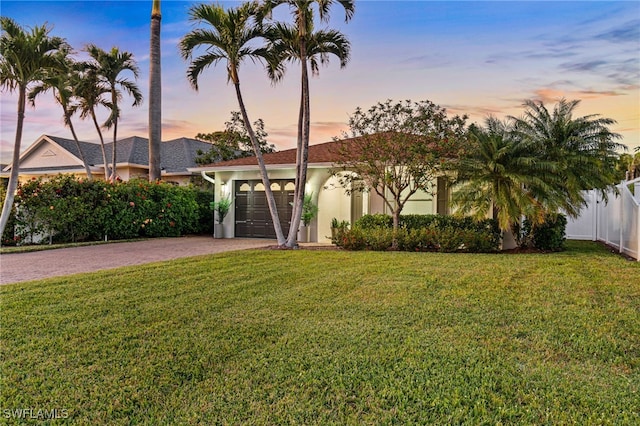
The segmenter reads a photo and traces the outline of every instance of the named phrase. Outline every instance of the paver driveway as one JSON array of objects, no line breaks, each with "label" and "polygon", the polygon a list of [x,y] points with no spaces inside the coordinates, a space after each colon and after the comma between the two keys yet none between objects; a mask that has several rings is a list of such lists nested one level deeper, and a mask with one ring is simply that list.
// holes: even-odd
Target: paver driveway
[{"label": "paver driveway", "polygon": [[117,243],[58,249],[33,252],[4,254],[0,256],[0,284],[6,284],[18,282],[94,271],[180,258],[229,251],[265,247],[275,244],[275,241],[262,239],[214,239],[209,236],[189,236],[189,237],[153,239],[142,241]]}]

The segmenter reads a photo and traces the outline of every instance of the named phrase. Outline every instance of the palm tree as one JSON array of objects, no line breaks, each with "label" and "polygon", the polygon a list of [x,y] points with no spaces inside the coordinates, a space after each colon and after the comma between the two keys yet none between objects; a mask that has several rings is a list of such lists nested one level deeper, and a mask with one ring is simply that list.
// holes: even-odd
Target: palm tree
[{"label": "palm tree", "polygon": [[561,99],[551,113],[541,101],[525,101],[525,112],[522,118],[514,118],[514,131],[519,138],[527,141],[535,150],[536,155],[542,160],[554,163],[558,181],[555,189],[560,200],[559,205],[570,217],[577,217],[582,207],[586,205],[583,190],[598,189],[606,196],[606,188],[616,183],[616,174],[615,167],[618,157],[617,150],[627,149],[624,145],[614,142],[622,136],[612,132],[608,127],[616,123],[613,119],[592,115],[573,117],[573,113],[580,101]]},{"label": "palm tree", "polygon": [[74,90],[80,80],[79,74],[76,64],[70,56],[71,52],[70,48],[60,49],[56,55],[56,66],[47,71],[42,81],[33,87],[28,96],[29,101],[33,106],[35,103],[35,98],[40,94],[50,90],[53,92],[55,101],[62,107],[64,123],[70,130],[74,139],[80,158],[83,163],[88,180],[92,180],[92,173],[81,146],[72,121],[72,116],[78,108],[74,103]]},{"label": "palm tree", "polygon": [[96,73],[90,65],[85,63],[79,63],[78,67],[80,78],[75,87],[74,92],[75,96],[78,101],[78,107],[80,111],[80,118],[85,119],[90,116],[98,134],[100,140],[100,144],[104,167],[105,180],[109,179],[111,172],[108,163],[103,135],[95,113],[98,106],[103,106],[111,110],[112,104],[103,97],[111,91],[101,82],[100,82]]},{"label": "palm tree", "polygon": [[14,197],[18,182],[21,141],[24,122],[27,91],[32,84],[42,81],[46,71],[55,65],[55,54],[58,50],[67,46],[66,41],[62,38],[49,36],[50,30],[46,25],[33,27],[30,31],[26,31],[13,20],[6,17],[0,17],[0,25],[2,32],[0,39],[0,87],[10,92],[17,90],[18,94],[17,121],[11,171],[5,199],[0,217],[0,235],[2,235],[7,224],[13,205]]},{"label": "palm tree", "polygon": [[134,98],[133,106],[139,106],[142,102],[142,95],[136,84],[125,77],[120,77],[120,74],[125,71],[131,71],[136,79],[138,78],[139,70],[132,54],[114,47],[108,52],[92,44],[86,46],[86,50],[93,60],[90,64],[97,76],[99,82],[103,84],[109,89],[111,97],[110,101],[111,107],[111,113],[104,125],[108,129],[113,128],[112,162],[110,179],[115,180],[117,176],[116,163],[117,165],[116,148],[118,121],[120,117],[120,110],[118,103],[122,96],[120,88]]},{"label": "palm tree", "polygon": [[[186,74],[194,90],[198,90],[198,78],[203,71],[210,66],[214,66],[221,62],[226,63],[227,75],[227,80],[233,83],[244,124],[249,136],[259,165],[262,181],[264,185],[278,245],[283,246],[285,242],[274,197],[258,140],[251,124],[240,88],[239,66],[246,59],[259,62],[268,59],[268,53],[265,48],[255,47],[255,42],[264,37],[263,31],[254,21],[256,9],[256,3],[245,3],[236,8],[231,8],[225,11],[223,7],[218,5],[195,5],[190,10],[190,17],[192,21],[204,23],[211,27],[206,29],[195,29],[184,36],[180,43],[180,48],[183,58],[192,61]],[[196,48],[207,48],[201,56],[193,58]]]},{"label": "palm tree", "polygon": [[458,175],[456,181],[457,187],[452,196],[453,204],[458,207],[458,213],[472,216],[479,220],[485,218],[490,214],[496,219],[502,231],[509,231],[522,216],[526,216],[535,223],[541,223],[549,204],[554,204],[549,200],[552,189],[548,178],[553,170],[553,164],[539,160],[529,141],[514,138],[510,123],[488,117],[484,128],[472,126],[470,132],[473,142],[468,154],[460,160]]},{"label": "palm tree", "polygon": [[152,182],[161,179],[161,129],[162,125],[161,118],[161,58],[160,41],[161,21],[160,0],[153,0],[151,19],[150,54],[149,85],[149,181]]},{"label": "palm tree", "polygon": [[[310,126],[310,96],[308,71],[310,58],[316,58],[311,60],[313,70],[317,72],[317,57],[323,63],[329,53],[339,54],[341,50],[313,54],[314,46],[317,50],[322,45],[327,46],[327,42],[313,41],[315,34],[313,30],[314,15],[313,4],[316,4],[320,20],[325,22],[329,20],[329,13],[331,6],[335,3],[342,5],[345,11],[345,21],[349,22],[355,11],[355,1],[351,0],[266,0],[261,12],[261,16],[270,16],[273,9],[281,5],[287,5],[293,17],[294,23],[293,27],[275,26],[287,31],[280,33],[287,36],[288,40],[282,42],[282,47],[287,46],[293,48],[289,56],[290,60],[299,60],[301,68],[301,94],[298,127],[296,171],[296,180],[292,218],[286,246],[292,247],[296,244],[297,232],[300,223],[304,198],[304,188],[306,183]],[[348,59],[348,42],[343,37],[340,44],[347,49],[341,52],[346,55],[341,61]],[[323,35],[333,35],[338,42],[337,32],[325,31]],[[287,58],[280,57],[280,61]]]}]

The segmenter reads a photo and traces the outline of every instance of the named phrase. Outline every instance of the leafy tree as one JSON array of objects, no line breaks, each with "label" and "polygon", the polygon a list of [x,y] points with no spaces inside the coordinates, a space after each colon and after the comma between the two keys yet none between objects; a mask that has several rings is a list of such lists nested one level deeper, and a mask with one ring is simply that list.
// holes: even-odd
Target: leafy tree
[{"label": "leafy tree", "polygon": [[458,207],[458,213],[472,216],[477,220],[484,219],[490,215],[497,220],[502,231],[511,230],[514,224],[523,216],[531,218],[534,222],[538,223],[544,220],[546,208],[550,202],[547,198],[554,192],[551,184],[557,184],[557,178],[553,176],[554,164],[539,160],[529,140],[515,138],[510,121],[502,122],[492,117],[486,119],[484,128],[472,125],[470,129],[470,144],[457,166],[456,184],[452,202]]},{"label": "leafy tree", "polygon": [[63,111],[63,119],[66,126],[69,127],[76,145],[80,158],[83,163],[88,180],[92,180],[92,173],[81,146],[73,124],[72,117],[78,107],[75,101],[74,92],[80,81],[80,77],[77,65],[70,56],[71,52],[71,48],[66,48],[58,51],[56,58],[56,66],[47,70],[45,76],[41,82],[33,87],[28,96],[29,102],[34,105],[36,97],[40,94],[50,90],[53,92],[55,101],[60,105]]},{"label": "leafy tree", "polygon": [[153,0],[151,19],[150,52],[149,87],[149,181],[152,182],[161,179],[161,133],[162,129],[161,114],[161,52],[160,45],[161,19],[160,0]]},{"label": "leafy tree", "polygon": [[308,161],[308,152],[310,129],[310,115],[309,62],[312,67],[312,72],[318,72],[318,60],[322,63],[326,63],[329,54],[334,54],[340,58],[342,67],[346,64],[349,54],[349,43],[338,31],[324,31],[314,32],[314,3],[317,7],[317,11],[321,21],[327,22],[330,16],[329,12],[333,4],[338,3],[345,9],[345,21],[349,21],[355,12],[355,1],[351,0],[266,0],[260,12],[262,16],[269,16],[275,8],[281,5],[287,5],[294,21],[293,26],[282,24],[276,24],[270,37],[272,49],[275,53],[275,63],[271,67],[271,75],[276,76],[282,72],[282,62],[290,60],[299,61],[301,68],[301,94],[298,127],[296,170],[295,186],[292,218],[286,245],[290,248],[296,244],[297,232],[300,222],[302,213]]},{"label": "leafy tree", "polygon": [[634,158],[631,154],[624,153],[619,156],[618,161],[616,165],[616,174],[617,180],[624,180],[627,176],[632,177],[634,173],[634,168],[633,164]]},{"label": "leafy tree", "polygon": [[[195,138],[202,141],[211,143],[213,147],[207,152],[197,151],[198,156],[195,161],[199,164],[210,164],[216,162],[251,156],[255,155],[251,141],[241,116],[240,112],[234,111],[231,114],[231,119],[225,123],[225,130],[209,133],[198,133]],[[275,152],[275,145],[269,144],[266,138],[268,135],[264,128],[264,123],[262,119],[259,119],[253,123],[254,132],[262,154]]]},{"label": "leafy tree", "polygon": [[[222,6],[201,4],[193,6],[190,10],[190,19],[195,22],[205,23],[208,27],[204,29],[195,29],[184,36],[180,43],[180,48],[183,58],[191,61],[187,76],[193,88],[198,90],[198,77],[209,66],[216,65],[221,62],[226,63],[227,73],[227,80],[234,85],[242,119],[255,153],[259,165],[262,181],[265,187],[266,196],[277,239],[278,245],[283,246],[285,242],[279,219],[277,208],[264,162],[258,139],[249,119],[240,87],[239,67],[242,62],[247,59],[260,62],[268,59],[268,52],[263,47],[255,46],[264,36],[263,28],[255,23],[256,3],[244,3],[238,7],[225,10]],[[206,52],[193,60],[194,50],[205,47]]]},{"label": "leafy tree", "polygon": [[92,44],[86,46],[86,50],[93,60],[88,63],[97,77],[99,82],[108,88],[111,96],[110,102],[111,108],[110,114],[104,125],[107,129],[113,128],[112,161],[110,180],[115,180],[117,176],[117,160],[116,155],[117,133],[118,122],[120,117],[120,109],[118,103],[122,96],[122,89],[134,98],[133,106],[139,106],[142,102],[142,95],[137,85],[125,77],[121,77],[121,73],[125,71],[130,71],[137,80],[139,71],[132,54],[114,47],[108,52]]},{"label": "leafy tree", "polygon": [[551,206],[550,212],[555,212],[555,206],[562,208],[570,217],[578,217],[580,210],[586,205],[583,190],[599,189],[605,197],[607,188],[616,183],[616,165],[618,157],[617,150],[627,149],[624,145],[614,142],[622,136],[611,131],[609,127],[617,122],[613,119],[592,115],[574,118],[574,110],[579,104],[579,100],[568,101],[562,98],[550,112],[541,101],[525,101],[525,112],[521,118],[510,117],[514,120],[514,135],[530,144],[534,154],[539,160],[554,163],[553,193],[545,195],[548,200],[554,199],[558,202]]},{"label": "leafy tree", "polygon": [[431,193],[434,179],[446,170],[447,164],[458,156],[466,137],[465,121],[467,116],[447,117],[446,110],[428,101],[414,102],[410,101],[398,102],[388,101],[376,104],[366,111],[358,108],[349,119],[350,133],[344,135],[346,139],[338,144],[337,152],[341,159],[334,164],[333,174],[348,192],[369,188],[381,197],[392,213],[394,231],[398,230],[400,213],[411,196],[419,190]]},{"label": "leafy tree", "polygon": [[45,25],[35,27],[27,32],[13,20],[6,17],[0,17],[0,24],[2,32],[0,39],[0,87],[10,92],[17,90],[18,94],[17,122],[10,177],[0,219],[0,235],[2,235],[9,219],[18,182],[21,141],[24,122],[27,91],[34,84],[42,81],[47,70],[55,66],[55,55],[60,49],[65,48],[67,44],[64,39],[50,36],[50,29]]}]

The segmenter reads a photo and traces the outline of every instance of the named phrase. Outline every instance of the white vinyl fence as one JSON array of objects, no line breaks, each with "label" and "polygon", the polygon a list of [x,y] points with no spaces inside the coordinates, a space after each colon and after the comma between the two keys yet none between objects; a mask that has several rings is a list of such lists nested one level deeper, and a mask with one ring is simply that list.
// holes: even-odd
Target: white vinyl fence
[{"label": "white vinyl fence", "polygon": [[[616,187],[618,194],[612,189],[608,193],[608,202],[605,202],[598,192],[593,190],[586,193],[588,205],[577,219],[568,218],[566,233],[567,239],[571,239],[601,241],[640,261],[640,177],[631,181],[624,181]],[[634,187],[633,193],[629,190],[630,185]]]}]

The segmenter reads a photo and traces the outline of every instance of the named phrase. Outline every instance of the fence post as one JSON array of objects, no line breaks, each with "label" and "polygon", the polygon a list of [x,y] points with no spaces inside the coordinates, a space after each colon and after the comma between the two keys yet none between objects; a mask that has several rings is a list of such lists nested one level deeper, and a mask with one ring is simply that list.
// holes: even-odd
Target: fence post
[{"label": "fence post", "polygon": [[625,194],[625,181],[623,180],[620,185],[620,191],[621,195],[620,200],[620,213],[619,236],[619,253],[623,253],[624,241],[623,239],[624,235],[624,216]]}]

